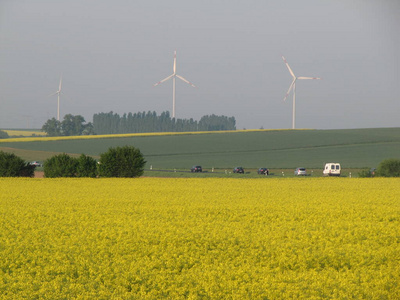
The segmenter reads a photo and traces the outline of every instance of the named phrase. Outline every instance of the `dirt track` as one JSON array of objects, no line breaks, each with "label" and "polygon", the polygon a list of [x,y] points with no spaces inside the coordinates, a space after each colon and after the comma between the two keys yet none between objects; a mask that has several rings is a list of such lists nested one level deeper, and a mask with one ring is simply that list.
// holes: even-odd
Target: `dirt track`
[{"label": "dirt track", "polygon": [[43,178],[44,176],[44,172],[42,171],[35,171],[34,176],[34,178]]}]

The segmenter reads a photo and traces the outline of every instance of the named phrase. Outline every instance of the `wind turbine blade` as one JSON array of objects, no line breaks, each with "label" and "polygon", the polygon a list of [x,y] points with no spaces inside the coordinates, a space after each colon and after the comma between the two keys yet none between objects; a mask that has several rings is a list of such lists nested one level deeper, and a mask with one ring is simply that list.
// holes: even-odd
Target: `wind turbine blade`
[{"label": "wind turbine blade", "polygon": [[176,75],[176,77],[177,77],[183,81],[189,84],[193,87],[197,87],[196,86],[181,76],[180,75]]},{"label": "wind turbine blade", "polygon": [[288,69],[292,77],[295,78],[295,76],[289,65],[283,55],[282,58]]},{"label": "wind turbine blade", "polygon": [[60,92],[58,91],[49,95],[47,96],[50,97],[56,95]]},{"label": "wind turbine blade", "polygon": [[296,79],[294,79],[291,84],[283,100],[284,102],[286,100],[293,87],[295,83]]},{"label": "wind turbine blade", "polygon": [[62,74],[60,77],[59,88],[59,90],[57,91],[61,92],[62,84]]},{"label": "wind turbine blade", "polygon": [[168,80],[174,76],[176,74],[173,74],[169,76],[155,84],[152,86],[156,86]]},{"label": "wind turbine blade", "polygon": [[318,80],[322,78],[312,77],[297,77],[297,79],[317,79]]},{"label": "wind turbine blade", "polygon": [[174,59],[173,70],[173,74],[176,74],[176,49],[174,52]]}]

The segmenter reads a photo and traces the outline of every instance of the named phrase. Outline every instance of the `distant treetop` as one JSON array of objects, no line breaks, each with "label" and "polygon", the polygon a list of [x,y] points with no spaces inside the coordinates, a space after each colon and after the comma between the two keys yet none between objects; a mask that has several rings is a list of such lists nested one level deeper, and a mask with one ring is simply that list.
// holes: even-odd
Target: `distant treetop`
[{"label": "distant treetop", "polygon": [[93,127],[95,134],[113,134],[132,133],[155,132],[184,132],[207,131],[236,130],[236,121],[234,117],[218,116],[213,114],[204,116],[198,121],[191,119],[176,119],[171,117],[169,112],[163,112],[158,116],[155,111],[142,112],[125,114],[122,116],[112,112],[106,113],[98,113],[93,116]]}]

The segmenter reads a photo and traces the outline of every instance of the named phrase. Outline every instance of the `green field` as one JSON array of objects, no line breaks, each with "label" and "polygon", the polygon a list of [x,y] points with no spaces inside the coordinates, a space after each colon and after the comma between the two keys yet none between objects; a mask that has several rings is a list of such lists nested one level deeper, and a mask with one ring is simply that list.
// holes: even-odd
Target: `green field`
[{"label": "green field", "polygon": [[7,142],[0,142],[0,150],[14,153],[27,160],[43,160],[55,154],[64,152],[78,155],[82,153],[96,157],[111,147],[130,145],[137,147],[141,150],[147,161],[146,169],[151,166],[155,169],[187,169],[196,164],[202,165],[204,169],[230,169],[236,166],[242,166],[246,169],[255,169],[263,166],[271,168],[285,168],[290,169],[298,167],[314,168],[321,169],[325,162],[340,162],[343,168],[356,168],[375,167],[383,160],[389,158],[400,158],[400,128],[377,128],[373,129],[319,130],[293,130],[259,131],[195,134],[108,138],[67,140],[57,141]]}]

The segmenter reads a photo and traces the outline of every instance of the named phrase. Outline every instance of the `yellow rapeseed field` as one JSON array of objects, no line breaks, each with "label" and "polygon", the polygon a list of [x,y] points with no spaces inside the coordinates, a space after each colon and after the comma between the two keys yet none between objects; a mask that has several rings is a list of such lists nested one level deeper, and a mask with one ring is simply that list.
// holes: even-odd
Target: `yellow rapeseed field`
[{"label": "yellow rapeseed field", "polygon": [[0,178],[0,299],[400,299],[400,179],[364,178],[210,179],[141,178],[137,179],[46,179]]},{"label": "yellow rapeseed field", "polygon": [[46,133],[41,131],[37,131],[21,130],[1,130],[5,132],[10,136],[17,136],[28,137],[32,137],[32,135],[37,135],[39,136],[46,135]]},{"label": "yellow rapeseed field", "polygon": [[[270,131],[286,131],[291,129],[249,129],[245,130],[237,130],[215,131],[207,131],[185,132],[160,132],[138,133],[116,134],[94,135],[72,136],[41,137],[28,137],[23,139],[19,138],[14,138],[4,139],[0,140],[0,142],[8,143],[13,142],[22,142],[45,141],[57,141],[64,140],[91,139],[114,138],[140,137],[151,136],[181,135],[197,135],[201,134],[235,133],[251,132]],[[307,129],[295,129],[298,130],[309,130]],[[10,132],[9,130],[5,130],[6,132]]]}]

